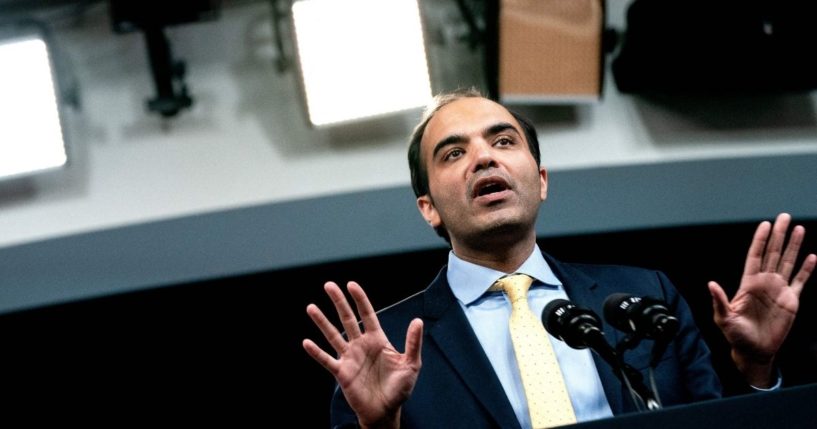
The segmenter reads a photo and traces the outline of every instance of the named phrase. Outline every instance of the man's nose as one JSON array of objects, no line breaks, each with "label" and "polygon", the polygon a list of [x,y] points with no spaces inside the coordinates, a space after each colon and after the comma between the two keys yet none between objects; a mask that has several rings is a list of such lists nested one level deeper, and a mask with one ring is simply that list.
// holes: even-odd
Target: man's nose
[{"label": "man's nose", "polygon": [[473,170],[474,172],[491,167],[496,167],[496,161],[491,147],[487,142],[476,145],[476,149],[474,153],[474,161]]}]

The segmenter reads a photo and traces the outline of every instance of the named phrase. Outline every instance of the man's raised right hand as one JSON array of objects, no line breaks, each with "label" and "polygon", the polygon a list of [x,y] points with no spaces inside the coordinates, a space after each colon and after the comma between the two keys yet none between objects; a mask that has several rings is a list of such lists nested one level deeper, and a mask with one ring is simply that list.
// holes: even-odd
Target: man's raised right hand
[{"label": "man's raised right hand", "polygon": [[347,289],[354,301],[362,322],[363,332],[349,303],[338,285],[328,281],[323,287],[332,301],[345,331],[346,337],[335,327],[315,304],[308,304],[306,311],[338,356],[333,357],[308,338],[303,341],[304,350],[334,376],[348,403],[357,416],[362,428],[382,427],[398,428],[402,404],[408,399],[416,383],[421,366],[422,320],[414,319],[409,325],[406,337],[405,353],[399,353],[391,344],[380,326],[376,313],[361,286],[355,282],[348,282]]}]

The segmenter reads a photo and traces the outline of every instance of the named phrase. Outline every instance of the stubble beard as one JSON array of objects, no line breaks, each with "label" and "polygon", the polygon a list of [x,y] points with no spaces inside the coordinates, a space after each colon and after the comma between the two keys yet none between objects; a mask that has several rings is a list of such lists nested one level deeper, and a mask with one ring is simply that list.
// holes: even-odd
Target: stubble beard
[{"label": "stubble beard", "polygon": [[533,223],[535,219],[535,214],[531,220],[525,214],[518,216],[501,216],[487,221],[484,225],[472,228],[467,232],[450,232],[452,239],[452,245],[458,245],[480,252],[494,252],[512,248],[535,235]]}]

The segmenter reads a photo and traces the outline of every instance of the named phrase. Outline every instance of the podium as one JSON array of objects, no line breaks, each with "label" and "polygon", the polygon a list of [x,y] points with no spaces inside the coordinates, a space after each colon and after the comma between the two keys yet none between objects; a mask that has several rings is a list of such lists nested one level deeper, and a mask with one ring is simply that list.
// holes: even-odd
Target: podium
[{"label": "podium", "polygon": [[770,428],[779,429],[817,429],[817,383],[781,389],[771,392],[759,392],[738,396],[686,405],[667,407],[660,410],[622,415],[612,418],[581,423],[563,427],[573,429],[625,429],[644,428],[667,429],[762,429]]}]

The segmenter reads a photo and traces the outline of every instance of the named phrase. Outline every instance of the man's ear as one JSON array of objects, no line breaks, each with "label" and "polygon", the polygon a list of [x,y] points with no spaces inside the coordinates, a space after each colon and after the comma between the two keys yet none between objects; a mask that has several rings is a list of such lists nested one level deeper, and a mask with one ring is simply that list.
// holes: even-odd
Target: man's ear
[{"label": "man's ear", "polygon": [[441,225],[441,221],[438,213],[429,194],[426,194],[417,198],[417,206],[419,210],[426,222],[434,228],[436,228]]},{"label": "man's ear", "polygon": [[539,170],[540,180],[540,197],[541,201],[545,201],[547,197],[547,189],[548,181],[547,172],[545,168],[540,166]]}]

